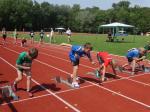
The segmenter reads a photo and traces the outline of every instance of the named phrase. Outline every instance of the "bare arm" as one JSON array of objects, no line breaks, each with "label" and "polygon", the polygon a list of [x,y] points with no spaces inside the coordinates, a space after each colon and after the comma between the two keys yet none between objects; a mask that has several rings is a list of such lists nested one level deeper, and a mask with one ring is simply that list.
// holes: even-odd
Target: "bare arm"
[{"label": "bare arm", "polygon": [[70,44],[64,43],[59,44],[62,46],[72,47],[72,45]]},{"label": "bare arm", "polygon": [[31,69],[31,67],[28,67],[16,64],[16,67],[19,68],[27,70]]}]

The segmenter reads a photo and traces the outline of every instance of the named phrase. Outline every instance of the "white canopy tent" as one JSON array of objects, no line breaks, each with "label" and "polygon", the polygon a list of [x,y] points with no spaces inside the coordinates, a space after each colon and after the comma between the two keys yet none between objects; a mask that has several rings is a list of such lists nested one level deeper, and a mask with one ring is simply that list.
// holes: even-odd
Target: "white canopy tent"
[{"label": "white canopy tent", "polygon": [[59,28],[55,28],[55,30],[64,30],[66,29],[61,27]]},{"label": "white canopy tent", "polygon": [[118,35],[120,28],[123,32],[124,30],[124,28],[133,28],[134,26],[126,24],[116,22],[112,23],[103,25],[100,25],[100,28],[111,28],[112,29],[112,33],[113,39],[118,36],[120,35]]},{"label": "white canopy tent", "polygon": [[115,22],[113,23],[102,25],[99,27],[110,28],[114,28],[119,27],[126,28],[130,28],[134,27],[134,26],[121,23]]},{"label": "white canopy tent", "polygon": [[62,35],[64,31],[65,33],[66,29],[62,27],[59,27],[54,29],[57,30],[59,34],[61,34]]}]

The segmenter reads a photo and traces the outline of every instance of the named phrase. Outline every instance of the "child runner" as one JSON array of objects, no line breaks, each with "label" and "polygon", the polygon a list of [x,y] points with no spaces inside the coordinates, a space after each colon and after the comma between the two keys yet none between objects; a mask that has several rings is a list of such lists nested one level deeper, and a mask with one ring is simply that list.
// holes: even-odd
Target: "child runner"
[{"label": "child runner", "polygon": [[17,91],[17,84],[22,80],[23,72],[26,74],[27,80],[27,90],[29,97],[31,97],[34,95],[30,92],[31,80],[31,69],[32,61],[37,58],[38,54],[38,50],[36,48],[32,48],[27,52],[22,52],[19,56],[16,62],[17,72],[18,76],[15,80],[13,84],[13,86],[12,86],[14,91]]},{"label": "child runner", "polygon": [[3,40],[3,45],[7,44],[6,43],[6,41],[7,33],[5,28],[2,28],[2,34],[3,38],[4,42]]},{"label": "child runner", "polygon": [[54,35],[53,27],[52,29],[51,27],[50,38],[50,43],[51,43],[53,42],[51,41],[56,42]]},{"label": "child runner", "polygon": [[96,77],[97,75],[98,79],[99,77],[101,82],[105,81],[106,77],[105,79],[106,70],[108,66],[111,66],[114,74],[116,78],[116,76],[117,76],[115,68],[117,67],[115,62],[112,58],[108,52],[98,52],[97,55],[97,59],[100,65],[99,69],[96,71]]},{"label": "child runner", "polygon": [[80,57],[87,56],[92,64],[94,64],[94,63],[91,57],[90,52],[91,50],[92,52],[92,45],[90,43],[86,43],[86,44],[82,46],[74,45],[69,45],[72,47],[70,53],[69,52],[69,57],[71,61],[73,68],[73,73],[71,77],[73,78],[72,86],[76,88],[80,87],[77,81],[77,77],[80,60]]},{"label": "child runner", "polygon": [[13,33],[14,39],[14,44],[17,44],[17,37],[18,33],[17,35],[17,29],[15,28]]},{"label": "child runner", "polygon": [[40,40],[39,44],[42,44],[43,42],[44,35],[44,31],[42,30],[41,29],[40,36]]},{"label": "child runner", "polygon": [[21,47],[26,47],[27,45],[27,41],[24,37],[21,42]]},{"label": "child runner", "polygon": [[31,40],[31,44],[34,44],[34,32],[32,30],[30,33]]},{"label": "child runner", "polygon": [[146,50],[143,48],[133,48],[129,50],[128,51],[126,57],[128,61],[128,63],[122,66],[124,68],[128,66],[131,66],[132,70],[132,75],[136,74],[135,73],[136,63],[140,62],[141,61],[147,57],[145,56]]},{"label": "child runner", "polygon": [[68,42],[71,42],[71,31],[68,27],[68,31],[67,29],[66,33],[68,37]]}]

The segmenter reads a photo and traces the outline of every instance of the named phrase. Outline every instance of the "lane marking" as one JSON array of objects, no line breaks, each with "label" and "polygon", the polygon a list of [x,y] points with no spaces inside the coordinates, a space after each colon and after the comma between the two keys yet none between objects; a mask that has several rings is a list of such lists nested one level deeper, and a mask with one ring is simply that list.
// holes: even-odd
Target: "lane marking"
[{"label": "lane marking", "polygon": [[[34,99],[42,98],[48,96],[52,96],[52,94],[43,94],[45,95],[40,95],[35,97],[22,99],[17,101],[12,101],[8,103],[4,103],[0,105],[3,106],[4,106],[11,103],[11,104],[18,103],[31,100]],[[64,90],[59,92],[55,92],[55,94],[57,94],[66,93],[71,91],[78,90],[91,87],[95,85],[86,85],[88,86],[83,86],[79,88],[73,89]]]},{"label": "lane marking", "polygon": [[[105,87],[103,87],[99,85],[92,82],[86,80],[82,78],[81,79],[87,82],[100,88],[102,88],[102,89],[115,94],[129,100],[130,101],[134,102],[148,108],[150,108],[150,106],[149,105],[134,99],[122,94],[116,92],[112,90]],[[57,68],[55,69],[60,70],[66,73],[67,74],[71,74],[67,72],[55,67],[52,68]],[[51,66],[46,63],[44,63],[40,61],[37,62],[47,65],[48,66]],[[13,51],[13,50],[12,49],[12,51]],[[15,50],[15,52],[16,52],[16,51]],[[37,60],[36,59],[36,61],[37,61]],[[54,93],[53,92],[53,94],[54,94]],[[72,106],[72,105],[71,104],[71,106]],[[75,107],[74,106],[74,108],[75,108]]]},{"label": "lane marking", "polygon": [[[79,110],[69,103],[54,93],[48,89],[43,86],[38,82],[32,78],[32,81],[38,85],[49,93],[53,95],[51,96],[53,96],[65,104],[76,112],[80,112],[80,110]],[[16,70],[16,67],[14,66],[10,63],[1,57],[0,58],[2,60]]]}]

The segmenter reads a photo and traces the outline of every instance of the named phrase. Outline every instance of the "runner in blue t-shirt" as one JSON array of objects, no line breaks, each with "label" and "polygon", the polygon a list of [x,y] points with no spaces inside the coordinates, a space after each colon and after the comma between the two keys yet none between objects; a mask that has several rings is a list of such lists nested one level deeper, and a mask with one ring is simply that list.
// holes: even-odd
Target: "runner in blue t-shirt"
[{"label": "runner in blue t-shirt", "polygon": [[124,65],[123,64],[123,68],[124,68],[129,65],[130,66],[132,67],[132,75],[136,74],[135,73],[135,71],[136,63],[142,61],[144,58],[145,60],[145,54],[146,52],[144,48],[133,48],[129,50],[128,51],[126,55],[126,59],[127,57],[128,63]]},{"label": "runner in blue t-shirt", "polygon": [[79,88],[80,87],[77,81],[78,68],[79,66],[81,56],[82,57],[87,56],[92,64],[95,64],[95,61],[94,63],[91,57],[90,52],[91,50],[92,52],[92,45],[89,43],[87,43],[82,46],[77,45],[73,45],[62,43],[64,44],[60,44],[63,45],[71,47],[71,51],[69,53],[69,57],[73,67],[73,73],[71,77],[73,78],[72,86],[76,88]]},{"label": "runner in blue t-shirt", "polygon": [[87,43],[83,46],[73,45],[69,54],[69,57],[73,66],[73,72],[72,76],[73,80],[72,85],[75,87],[79,87],[79,85],[77,81],[76,82],[77,78],[77,74],[80,61],[80,58],[86,56],[88,57],[92,64],[94,64],[94,63],[91,57],[90,52],[91,50],[92,52],[92,45],[89,43]]}]

